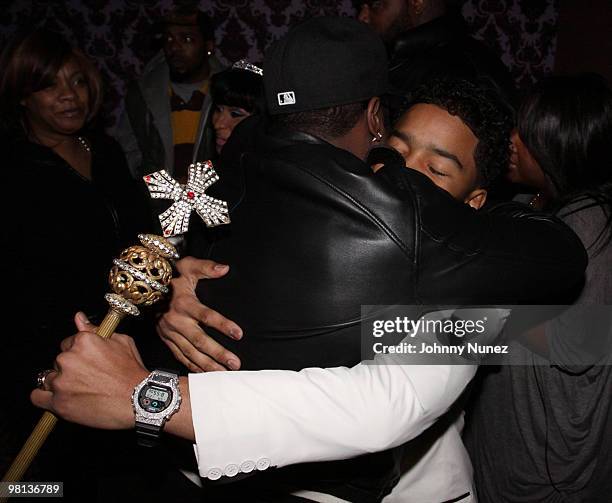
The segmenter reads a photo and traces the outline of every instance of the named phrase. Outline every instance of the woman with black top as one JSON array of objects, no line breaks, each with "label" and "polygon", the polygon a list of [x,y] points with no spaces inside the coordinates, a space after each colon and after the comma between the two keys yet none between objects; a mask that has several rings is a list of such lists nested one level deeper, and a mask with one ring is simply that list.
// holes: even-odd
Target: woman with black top
[{"label": "woman with black top", "polygon": [[533,189],[530,206],[557,214],[571,227],[581,240],[589,255],[584,287],[577,297],[574,306],[563,315],[531,331],[525,341],[526,348],[517,347],[516,364],[482,369],[482,385],[475,399],[471,420],[467,422],[467,443],[474,466],[475,483],[480,502],[536,501],[541,502],[609,502],[612,491],[612,435],[612,353],[611,349],[612,297],[612,168],[609,147],[612,140],[612,92],[601,76],[587,75],[553,77],[536,86],[525,99],[519,110],[517,129],[512,139],[509,179]]},{"label": "woman with black top", "polygon": [[[0,67],[0,162],[2,166],[5,266],[10,276],[5,285],[10,307],[7,318],[20,330],[4,330],[1,339],[4,369],[10,380],[4,395],[8,407],[1,407],[0,472],[4,472],[40,415],[28,401],[31,385],[38,372],[50,367],[62,338],[73,329],[73,314],[79,310],[99,321],[107,311],[103,294],[108,291],[107,278],[113,257],[126,245],[135,241],[137,232],[148,232],[151,227],[146,192],[130,177],[123,153],[115,141],[91,127],[102,100],[100,75],[90,61],[58,35],[40,29],[17,37],[3,51]],[[56,480],[65,482],[64,494],[68,499],[95,500],[95,486],[90,478],[82,475],[99,470],[95,462],[103,435],[87,433],[71,425],[61,424],[51,436],[38,461],[27,475],[29,480]]]}]

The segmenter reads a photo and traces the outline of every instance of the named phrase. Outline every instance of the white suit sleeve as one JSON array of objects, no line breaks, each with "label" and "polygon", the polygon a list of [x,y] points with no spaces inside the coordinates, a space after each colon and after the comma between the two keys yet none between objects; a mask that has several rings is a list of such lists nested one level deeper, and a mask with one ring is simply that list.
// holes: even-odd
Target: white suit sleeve
[{"label": "white suit sleeve", "polygon": [[308,369],[300,371],[221,372],[189,375],[193,419],[196,438],[196,455],[201,476],[212,478],[276,466],[280,467],[296,463],[343,459],[400,445],[421,433],[451,406],[475,373],[475,366],[433,365],[367,365],[362,363],[352,368]]},{"label": "white suit sleeve", "polygon": [[[344,459],[396,447],[417,436],[426,429],[454,403],[476,372],[476,365],[406,365],[406,356],[387,354],[376,356],[374,363],[361,363],[351,368],[308,368],[299,372],[275,370],[190,374],[189,381],[193,421],[196,440],[195,450],[201,477],[212,479],[298,463]],[[489,310],[489,333],[498,334],[504,326],[509,310]]]}]

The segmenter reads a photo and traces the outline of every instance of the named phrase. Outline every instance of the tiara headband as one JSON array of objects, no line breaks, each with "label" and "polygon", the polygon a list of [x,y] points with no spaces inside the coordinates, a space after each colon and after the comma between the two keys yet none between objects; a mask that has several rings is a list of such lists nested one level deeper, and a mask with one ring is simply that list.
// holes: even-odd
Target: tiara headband
[{"label": "tiara headband", "polygon": [[255,65],[251,64],[246,60],[242,59],[237,61],[232,65],[231,69],[237,69],[249,71],[254,73],[260,76],[263,76],[263,70]]}]

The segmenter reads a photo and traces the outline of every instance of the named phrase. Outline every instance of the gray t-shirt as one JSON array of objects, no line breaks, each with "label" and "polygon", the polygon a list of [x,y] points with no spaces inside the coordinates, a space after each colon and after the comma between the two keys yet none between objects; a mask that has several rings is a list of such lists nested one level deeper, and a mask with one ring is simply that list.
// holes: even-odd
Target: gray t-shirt
[{"label": "gray t-shirt", "polygon": [[[609,503],[612,499],[612,365],[609,351],[596,363],[568,365],[568,360],[587,347],[594,330],[585,329],[589,323],[577,323],[569,316],[548,324],[547,331],[550,342],[550,359],[546,360],[521,346],[513,357],[532,361],[533,365],[493,367],[482,367],[475,391],[474,401],[466,425],[465,439],[474,467],[475,484],[481,503],[523,502],[570,503]],[[602,249],[598,240],[607,218],[600,206],[584,207],[585,203],[577,203],[559,213],[580,238],[589,254],[585,286],[576,304],[576,309],[589,304],[612,304],[612,245],[608,244]],[[597,326],[598,338],[602,335],[602,326]],[[584,208],[568,215],[576,207]],[[574,330],[566,330],[569,323]]]},{"label": "gray t-shirt", "polygon": [[183,83],[171,82],[171,86],[175,94],[179,96],[185,103],[189,102],[194,92],[199,90],[203,85],[204,81],[200,82],[194,83]]}]

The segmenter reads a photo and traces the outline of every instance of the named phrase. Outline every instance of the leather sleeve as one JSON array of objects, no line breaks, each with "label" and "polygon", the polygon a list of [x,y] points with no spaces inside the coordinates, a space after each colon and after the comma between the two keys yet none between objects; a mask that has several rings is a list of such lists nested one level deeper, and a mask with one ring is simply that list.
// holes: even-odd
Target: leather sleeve
[{"label": "leather sleeve", "polygon": [[556,217],[532,210],[517,203],[505,203],[486,210],[477,211],[455,200],[419,172],[391,164],[378,171],[390,183],[416,201],[417,219],[420,230],[415,247],[417,267],[417,300],[422,303],[497,304],[539,304],[570,303],[582,286],[587,260],[587,255],[579,239],[572,230]]}]

